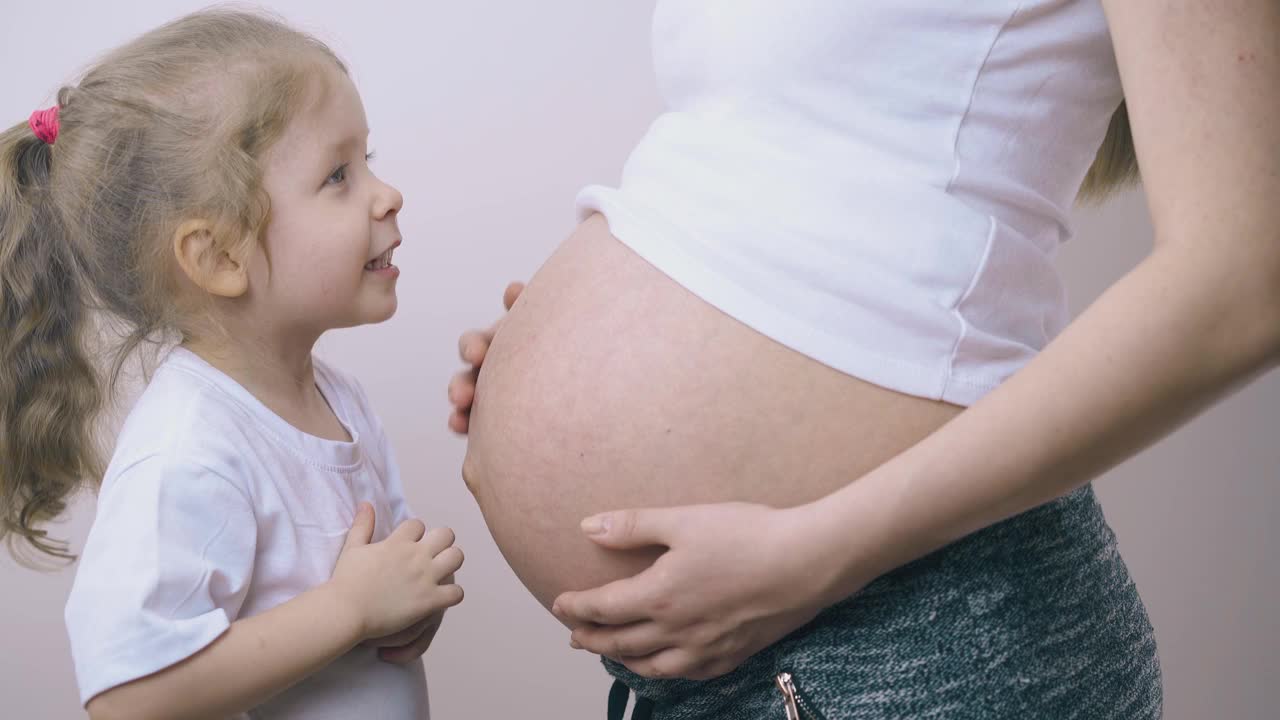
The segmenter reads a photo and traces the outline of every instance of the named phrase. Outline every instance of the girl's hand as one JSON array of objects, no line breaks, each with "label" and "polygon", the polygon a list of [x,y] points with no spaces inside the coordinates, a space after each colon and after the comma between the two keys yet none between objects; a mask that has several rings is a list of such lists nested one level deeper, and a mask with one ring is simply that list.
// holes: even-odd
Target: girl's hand
[{"label": "girl's hand", "polygon": [[[489,330],[471,330],[464,333],[459,340],[459,354],[462,361],[472,367],[454,376],[448,386],[449,401],[454,408],[448,422],[450,429],[459,434],[466,434],[468,430],[470,410],[474,399],[475,387],[481,365],[492,341],[502,322],[502,317]],[[514,282],[508,285],[504,293],[503,303],[508,312],[524,289],[524,283]]]},{"label": "girl's hand", "polygon": [[[445,613],[443,609],[431,614],[407,628],[391,635],[366,640],[362,644],[368,647],[378,648],[379,659],[394,664],[406,664],[422,656],[430,646],[441,625]],[[454,584],[454,576],[450,574],[441,584]]]},{"label": "girl's hand", "polygon": [[[407,664],[422,656],[430,646],[441,625],[445,611],[440,610],[432,613],[418,622],[399,632],[388,636],[367,640],[363,643],[365,646],[377,648],[379,659],[394,664]],[[447,578],[446,582],[452,582],[452,578]]]},{"label": "girl's hand", "polygon": [[453,574],[462,566],[464,558],[461,549],[454,545],[454,534],[449,528],[435,528],[428,532],[420,520],[405,520],[386,540],[370,544],[374,526],[374,510],[362,502],[329,583],[356,615],[361,640],[382,637],[397,633],[433,614],[460,603],[463,598],[463,589],[452,581]]},{"label": "girl's hand", "polygon": [[[833,598],[826,597],[836,585],[841,565],[830,547],[824,547],[805,508],[776,509],[760,505],[737,502],[658,509],[626,510],[603,514],[584,520],[583,529],[595,543],[610,549],[662,546],[669,548],[652,566],[635,576],[586,591],[564,593],[557,598],[551,611],[572,629],[571,645],[616,659],[635,673],[648,677],[706,679],[728,673],[752,655],[814,618]],[[604,530],[591,535],[592,521],[603,521]]]}]

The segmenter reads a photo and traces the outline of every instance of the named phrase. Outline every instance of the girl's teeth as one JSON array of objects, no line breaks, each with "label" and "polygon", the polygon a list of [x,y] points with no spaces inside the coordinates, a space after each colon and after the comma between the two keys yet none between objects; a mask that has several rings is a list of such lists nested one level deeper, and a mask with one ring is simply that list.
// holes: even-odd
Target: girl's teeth
[{"label": "girl's teeth", "polygon": [[383,269],[391,265],[391,259],[393,251],[390,250],[366,264],[366,269],[371,270],[376,270]]}]

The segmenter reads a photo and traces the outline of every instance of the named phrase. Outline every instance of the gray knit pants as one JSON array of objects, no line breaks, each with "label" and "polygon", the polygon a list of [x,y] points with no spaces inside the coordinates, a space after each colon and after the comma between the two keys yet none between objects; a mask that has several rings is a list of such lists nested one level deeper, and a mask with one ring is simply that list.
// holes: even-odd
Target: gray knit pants
[{"label": "gray knit pants", "polygon": [[1148,618],[1090,486],[1070,495],[979,532],[882,577],[856,595],[824,611],[815,620],[756,655],[730,674],[709,681],[647,680],[606,658],[604,664],[616,681],[609,714],[620,719],[628,687],[638,695],[634,717],[650,716],[657,720],[788,720],[1026,719],[1053,720],[1073,718],[1138,720],[1162,716],[1162,687],[1154,637]]}]

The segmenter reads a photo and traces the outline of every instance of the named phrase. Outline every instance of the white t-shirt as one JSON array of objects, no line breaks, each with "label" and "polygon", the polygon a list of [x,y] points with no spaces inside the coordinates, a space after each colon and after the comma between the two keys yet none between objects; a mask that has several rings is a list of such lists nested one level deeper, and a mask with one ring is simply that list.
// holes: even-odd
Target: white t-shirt
[{"label": "white t-shirt", "polygon": [[[388,441],[358,382],[315,359],[316,384],[353,440],[344,443],[302,433],[266,407],[240,385],[190,352],[178,347],[165,359],[127,418],[100,491],[96,518],[83,551],[65,614],[82,702],[112,687],[146,676],[188,658],[218,638],[234,620],[263,612],[329,579],[360,501],[371,502],[376,512],[375,542],[412,515],[403,498],[398,469]],[[359,647],[247,714],[251,718],[341,719],[362,718],[429,718],[427,687],[421,660],[402,666],[379,661],[373,648]]]},{"label": "white t-shirt", "polygon": [[774,340],[841,371],[898,391],[968,405],[1026,364],[1068,321],[1066,297],[1051,256],[1070,233],[1069,210],[1123,94],[1107,23],[1098,0],[658,0],[651,39],[658,85],[667,106],[626,161],[619,188],[588,187],[578,196],[578,213],[603,212],[614,235],[664,273],[709,303]]}]

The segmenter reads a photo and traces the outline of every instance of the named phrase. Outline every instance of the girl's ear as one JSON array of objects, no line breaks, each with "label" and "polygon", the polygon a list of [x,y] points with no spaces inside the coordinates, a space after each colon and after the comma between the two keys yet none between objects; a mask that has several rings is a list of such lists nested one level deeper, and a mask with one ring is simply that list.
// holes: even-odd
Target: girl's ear
[{"label": "girl's ear", "polygon": [[204,220],[194,219],[182,222],[173,235],[173,250],[178,263],[185,274],[199,287],[216,296],[234,298],[244,295],[248,288],[248,275],[245,258],[234,257],[217,239],[212,224]]}]

